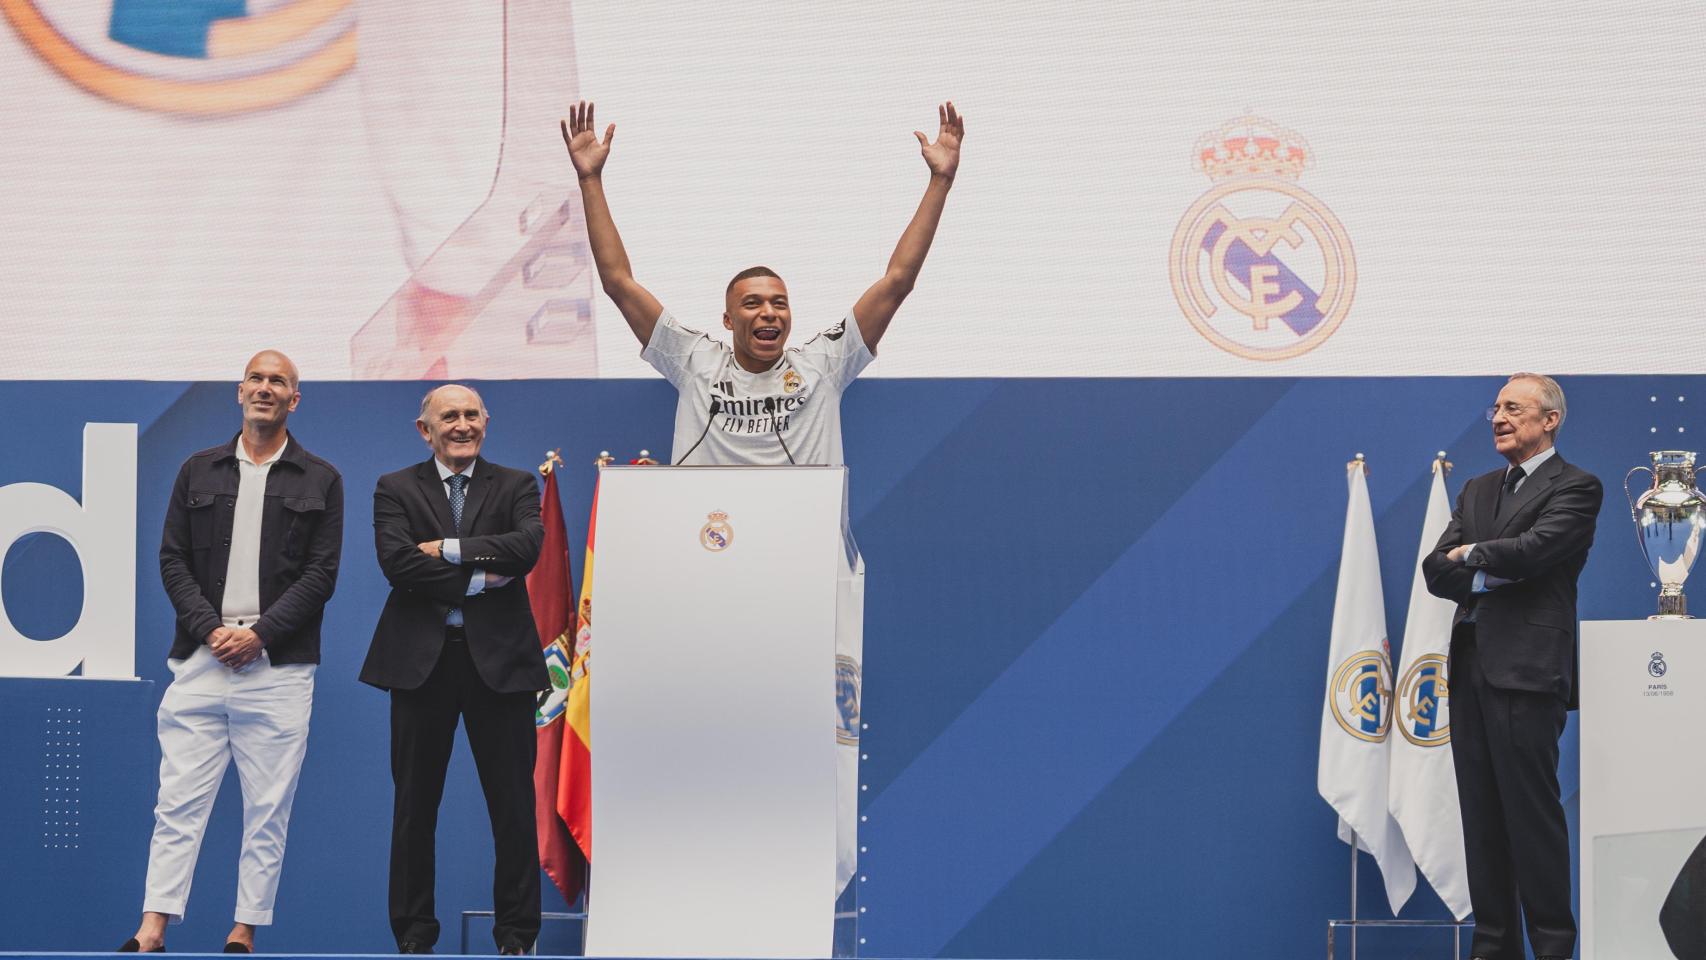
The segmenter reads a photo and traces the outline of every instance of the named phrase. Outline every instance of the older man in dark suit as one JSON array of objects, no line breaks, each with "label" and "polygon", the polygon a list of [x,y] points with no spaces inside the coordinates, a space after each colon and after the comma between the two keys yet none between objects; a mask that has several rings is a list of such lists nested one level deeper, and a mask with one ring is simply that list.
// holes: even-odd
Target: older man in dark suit
[{"label": "older man in dark suit", "polygon": [[532,774],[535,757],[535,696],[550,685],[526,591],[525,575],[538,559],[542,538],[539,492],[531,473],[499,466],[479,457],[488,422],[485,406],[475,390],[450,384],[427,393],[415,426],[434,454],[426,462],[380,477],[374,496],[374,526],[379,563],[392,586],[361,673],[363,681],[391,692],[391,756],[395,793],[390,866],[389,913],[400,953],[430,953],[440,931],[434,908],[434,844],[437,816],[458,718],[463,721],[487,803],[495,845],[494,938],[503,955],[525,954],[535,941],[540,926],[540,892]]},{"label": "older man in dark suit", "polygon": [[1510,466],[1469,480],[1461,492],[1449,526],[1423,565],[1429,591],[1458,603],[1450,651],[1452,745],[1465,838],[1469,887],[1476,923],[1471,953],[1486,960],[1522,960],[1524,926],[1536,958],[1565,958],[1573,955],[1577,932],[1570,904],[1570,861],[1567,825],[1557,780],[1558,741],[1575,700],[1577,579],[1587,559],[1604,493],[1599,479],[1557,456],[1555,439],[1567,412],[1562,388],[1550,377],[1522,372],[1511,377],[1488,412],[1496,448]]}]

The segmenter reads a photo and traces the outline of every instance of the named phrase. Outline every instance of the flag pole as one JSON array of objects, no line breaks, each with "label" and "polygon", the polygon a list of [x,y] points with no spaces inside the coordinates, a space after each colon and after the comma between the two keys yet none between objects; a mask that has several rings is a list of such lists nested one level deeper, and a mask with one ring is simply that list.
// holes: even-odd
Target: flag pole
[{"label": "flag pole", "polygon": [[[1358,910],[1358,876],[1359,864],[1358,855],[1359,837],[1355,830],[1350,829],[1350,900],[1351,960],[1357,960],[1358,952],[1359,915]],[[1364,454],[1358,451],[1353,460],[1347,463],[1347,471],[1361,469],[1366,477],[1368,470]]]},{"label": "flag pole", "polygon": [[1359,837],[1353,828],[1350,832],[1350,892],[1351,960],[1357,960],[1358,938],[1358,852]]}]

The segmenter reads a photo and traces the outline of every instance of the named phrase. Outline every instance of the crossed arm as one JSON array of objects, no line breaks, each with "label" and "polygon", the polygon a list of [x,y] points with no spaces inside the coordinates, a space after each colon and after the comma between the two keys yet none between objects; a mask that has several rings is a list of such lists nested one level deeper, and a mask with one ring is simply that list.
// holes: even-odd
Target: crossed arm
[{"label": "crossed arm", "polygon": [[1502,581],[1526,580],[1545,574],[1554,566],[1591,546],[1597,517],[1603,498],[1603,488],[1598,479],[1585,473],[1560,483],[1550,494],[1533,523],[1515,536],[1476,541],[1473,552],[1467,553],[1461,520],[1468,488],[1461,492],[1446,531],[1423,563],[1424,576],[1431,594],[1464,603],[1474,593],[1474,580],[1478,570]]},{"label": "crossed arm", "polygon": [[1461,562],[1461,549],[1464,545],[1462,519],[1467,492],[1467,486],[1459,495],[1447,527],[1431,553],[1423,561],[1423,574],[1429,592],[1435,596],[1459,603],[1467,603],[1473,594],[1474,571]]},{"label": "crossed arm", "polygon": [[374,492],[373,519],[377,557],[383,573],[392,586],[430,597],[448,606],[458,606],[464,599],[474,568],[458,566],[428,555],[420,549],[401,498],[381,480]]},{"label": "crossed arm", "polygon": [[1520,580],[1542,575],[1555,565],[1587,549],[1592,545],[1598,513],[1603,501],[1603,489],[1599,479],[1580,472],[1576,477],[1564,481],[1552,492],[1533,524],[1515,536],[1479,541],[1464,562],[1470,570],[1483,569],[1490,575],[1507,580]]},{"label": "crossed arm", "polygon": [[[866,346],[874,351],[897,310],[913,288],[933,240],[957,170],[965,121],[951,101],[939,106],[939,131],[934,143],[920,131],[913,131],[931,175],[923,198],[895,248],[883,276],[858,299],[853,312]],[[649,343],[656,322],[662,311],[661,302],[634,279],[632,267],[610,212],[600,177],[614,136],[614,123],[607,126],[601,141],[594,127],[594,104],[582,101],[561,124],[562,134],[580,184],[590,245],[604,291],[614,301],[642,345]]]},{"label": "crossed arm", "polygon": [[[449,606],[461,606],[470,596],[506,585],[515,578],[525,576],[537,562],[543,539],[539,492],[532,483],[520,483],[512,497],[494,492],[509,504],[509,519],[504,533],[465,536],[459,539],[460,563],[453,563],[442,554],[443,539],[416,543],[416,533],[398,494],[381,482],[374,493],[374,522],[376,549],[382,570],[391,586],[426,595]],[[484,582],[470,586],[477,573]]]}]

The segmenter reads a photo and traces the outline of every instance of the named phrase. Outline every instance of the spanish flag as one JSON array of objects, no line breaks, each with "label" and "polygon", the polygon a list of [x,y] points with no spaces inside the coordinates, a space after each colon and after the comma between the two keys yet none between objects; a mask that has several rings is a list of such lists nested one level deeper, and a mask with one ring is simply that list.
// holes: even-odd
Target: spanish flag
[{"label": "spanish flag", "polygon": [[554,792],[557,812],[574,838],[582,855],[590,863],[591,841],[590,787],[591,771],[590,748],[590,650],[592,615],[591,594],[597,507],[597,487],[595,483],[591,515],[589,519],[585,559],[579,605],[575,615],[575,630],[561,750],[561,760]]},{"label": "spanish flag", "polygon": [[[540,863],[571,907],[579,899],[586,884],[587,863],[558,813],[563,804],[559,784],[569,756],[577,751],[585,758],[584,743],[571,732],[565,719],[570,711],[573,656],[569,641],[576,619],[570,607],[574,595],[565,528],[558,491],[557,470],[562,461],[554,454],[539,468],[545,477],[541,509],[544,537],[539,561],[526,578],[530,601],[553,687],[540,696],[536,713],[537,746],[534,781]],[[584,728],[584,693],[582,712]]]}]

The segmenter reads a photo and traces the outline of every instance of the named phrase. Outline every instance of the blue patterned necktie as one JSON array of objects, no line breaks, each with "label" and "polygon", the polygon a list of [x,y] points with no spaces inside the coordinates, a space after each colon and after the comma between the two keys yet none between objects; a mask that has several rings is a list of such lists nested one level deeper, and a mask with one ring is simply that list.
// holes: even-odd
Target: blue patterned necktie
[{"label": "blue patterned necktie", "polygon": [[[455,534],[459,537],[461,520],[465,503],[465,488],[469,478],[462,474],[453,474],[445,478],[449,485],[449,498]],[[445,622],[451,626],[460,627],[464,625],[463,613],[460,607],[453,607],[448,614]]]},{"label": "blue patterned necktie", "polygon": [[460,526],[466,497],[465,488],[469,478],[462,474],[453,474],[446,479],[450,486],[449,499],[453,520],[454,532],[460,535]]}]

